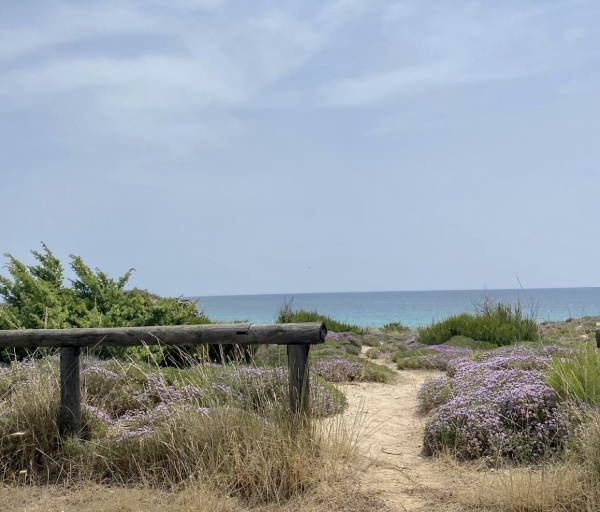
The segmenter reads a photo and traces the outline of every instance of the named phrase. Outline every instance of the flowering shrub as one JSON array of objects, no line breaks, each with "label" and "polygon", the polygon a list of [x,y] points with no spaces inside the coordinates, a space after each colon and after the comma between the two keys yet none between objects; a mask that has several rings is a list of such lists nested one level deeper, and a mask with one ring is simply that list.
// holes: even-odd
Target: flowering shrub
[{"label": "flowering shrub", "polygon": [[[257,409],[263,409],[267,407],[283,407],[287,409],[289,388],[288,379],[288,369],[281,367],[271,368],[243,367],[233,371],[231,375],[233,379],[244,391],[244,403],[246,408]],[[310,375],[309,389],[311,396],[311,414],[316,417],[330,416],[341,412],[346,404],[345,398],[341,392],[317,377]]]},{"label": "flowering shrub", "polygon": [[363,367],[362,363],[351,362],[345,359],[339,358],[332,358],[317,361],[312,368],[313,372],[330,382],[339,382],[360,380]]},{"label": "flowering shrub", "polygon": [[424,450],[430,454],[447,449],[453,450],[458,457],[465,459],[484,457],[515,459],[521,461],[531,460],[560,451],[568,438],[572,427],[555,391],[543,382],[544,372],[550,360],[547,350],[537,351],[523,346],[483,353],[478,360],[462,358],[454,360],[449,367],[449,376],[430,381],[421,388],[418,395],[422,408],[427,411],[437,407],[435,414],[426,427],[424,439]]},{"label": "flowering shrub", "polygon": [[[154,466],[156,457],[164,458],[169,456],[165,439],[177,435],[185,445],[201,447],[202,436],[211,436],[217,422],[225,423],[230,429],[281,429],[289,411],[288,369],[278,368],[236,367],[229,365],[205,365],[178,370],[171,368],[162,369],[137,363],[90,360],[84,357],[82,372],[82,415],[83,437],[90,442],[84,445],[96,451],[98,463],[110,460],[131,474],[140,471],[135,465],[130,465],[127,460],[146,460],[149,468]],[[27,360],[0,368],[0,456],[3,461],[0,477],[25,467],[51,473],[48,467],[61,468],[56,462],[66,455],[58,440],[57,422],[60,399],[57,359]],[[312,414],[318,418],[340,413],[346,405],[344,396],[329,383],[312,374],[310,384]],[[185,425],[186,432],[174,432],[178,425]],[[219,443],[228,443],[224,437]]]},{"label": "flowering shrub", "polygon": [[470,356],[473,350],[446,345],[433,345],[423,349],[414,349],[403,352],[398,352],[394,359],[398,366],[398,369],[434,369],[442,371],[447,370],[455,360]]}]

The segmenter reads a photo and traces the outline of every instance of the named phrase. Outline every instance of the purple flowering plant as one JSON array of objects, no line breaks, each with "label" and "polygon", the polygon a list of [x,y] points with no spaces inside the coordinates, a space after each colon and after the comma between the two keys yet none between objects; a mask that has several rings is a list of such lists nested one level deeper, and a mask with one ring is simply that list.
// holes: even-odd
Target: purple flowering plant
[{"label": "purple flowering plant", "polygon": [[398,352],[393,359],[397,364],[399,369],[433,369],[443,371],[448,369],[455,360],[468,357],[475,352],[471,349],[445,345],[432,345],[427,347],[415,348],[402,352]]},{"label": "purple flowering plant", "polygon": [[553,352],[560,349],[536,349],[524,346],[502,348],[480,354],[476,357],[457,358],[448,365],[448,376],[431,380],[423,385],[418,394],[421,407],[425,412],[434,410],[434,414],[425,428],[424,449],[426,453],[432,454],[448,449],[452,450],[459,458],[467,460],[483,457],[523,461],[532,461],[548,455],[560,453],[567,444],[574,427],[567,409],[553,389],[543,381]]},{"label": "purple flowering plant", "polygon": [[[136,363],[134,369],[126,365],[118,366],[110,362],[96,361],[85,366],[82,372],[85,401],[84,419],[92,423],[98,431],[107,432],[120,445],[125,442],[139,442],[150,437],[162,425],[168,424],[178,415],[193,412],[205,415],[224,408],[246,411],[267,422],[269,417],[289,408],[287,368],[262,368],[250,366],[214,365],[210,364],[181,370],[152,368],[143,368]],[[311,375],[310,385],[312,414],[316,417],[329,416],[341,412],[345,406],[345,397],[331,385],[316,375]]]}]

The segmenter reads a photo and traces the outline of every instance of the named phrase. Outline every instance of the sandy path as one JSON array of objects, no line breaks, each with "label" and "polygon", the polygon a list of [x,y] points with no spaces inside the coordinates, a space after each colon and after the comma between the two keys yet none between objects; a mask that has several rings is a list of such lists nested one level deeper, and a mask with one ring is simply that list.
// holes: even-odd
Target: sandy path
[{"label": "sandy path", "polygon": [[390,508],[401,511],[432,510],[446,510],[444,505],[451,497],[455,487],[466,483],[464,474],[438,460],[423,456],[421,452],[424,425],[427,419],[419,413],[416,394],[422,382],[443,374],[433,371],[400,371],[397,384],[360,383],[342,387],[350,403],[345,415],[352,422],[358,415],[362,418],[364,431],[359,439],[359,445],[363,453],[372,459],[372,464],[366,472],[361,485],[375,492]]}]

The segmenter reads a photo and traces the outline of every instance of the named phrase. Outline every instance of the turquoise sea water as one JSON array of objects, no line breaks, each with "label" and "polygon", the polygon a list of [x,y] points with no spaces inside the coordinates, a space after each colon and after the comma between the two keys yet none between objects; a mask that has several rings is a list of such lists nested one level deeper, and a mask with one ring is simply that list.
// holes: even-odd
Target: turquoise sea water
[{"label": "turquoise sea water", "polygon": [[242,319],[257,323],[272,323],[276,318],[278,309],[285,300],[293,299],[294,307],[318,311],[341,321],[366,326],[380,326],[388,322],[399,321],[410,327],[419,327],[457,313],[474,311],[474,304],[482,301],[486,294],[499,301],[515,303],[519,299],[525,312],[535,311],[539,321],[548,320],[557,320],[588,315],[600,315],[600,288],[562,288],[558,289],[494,290],[420,291],[334,293],[193,297],[199,300],[198,305],[210,318],[222,321],[229,321]]}]

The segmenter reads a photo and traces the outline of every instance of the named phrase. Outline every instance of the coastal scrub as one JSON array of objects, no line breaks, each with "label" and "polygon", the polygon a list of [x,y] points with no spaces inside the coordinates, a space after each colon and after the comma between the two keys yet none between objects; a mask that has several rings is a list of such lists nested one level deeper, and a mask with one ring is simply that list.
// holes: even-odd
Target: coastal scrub
[{"label": "coastal scrub", "polygon": [[[307,430],[290,436],[287,369],[208,364],[182,369],[152,367],[141,363],[84,358],[82,373],[82,438],[61,441],[58,434],[59,382],[58,358],[19,361],[0,368],[0,481],[11,481],[24,470],[30,479],[48,481],[91,479],[108,483],[147,483],[159,485],[173,485],[190,478],[218,481],[229,495],[260,501],[283,499],[314,485],[320,477],[313,467],[327,464],[325,446],[337,443],[319,422],[311,422]],[[310,382],[312,413],[317,417],[332,416],[342,411],[346,404],[345,397],[329,383],[314,374]]]},{"label": "coastal scrub", "polygon": [[497,460],[504,459],[526,462],[560,453],[565,447],[574,428],[568,410],[554,390],[543,381],[551,358],[551,349],[535,350],[528,347],[516,347],[509,350],[503,349],[483,353],[478,359],[458,358],[449,365],[448,376],[430,381],[420,389],[418,396],[423,411],[436,411],[424,430],[424,451],[431,454],[450,449],[458,458],[467,460],[485,457]]}]

